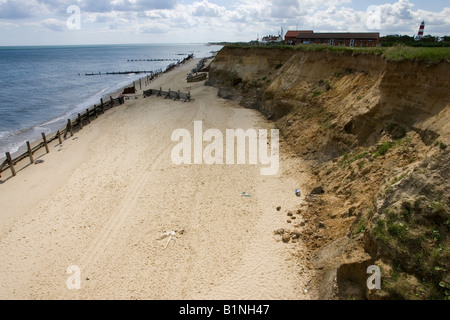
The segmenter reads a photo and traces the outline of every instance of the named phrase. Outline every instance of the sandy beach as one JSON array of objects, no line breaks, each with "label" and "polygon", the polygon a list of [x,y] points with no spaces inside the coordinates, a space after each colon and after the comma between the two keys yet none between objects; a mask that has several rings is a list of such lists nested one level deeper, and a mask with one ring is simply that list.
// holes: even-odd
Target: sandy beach
[{"label": "sandy beach", "polygon": [[[280,170],[276,176],[260,175],[260,165],[174,165],[171,160],[171,152],[176,143],[170,140],[174,129],[183,128],[193,131],[194,121],[203,121],[203,129],[216,128],[223,132],[229,128],[275,128],[258,111],[242,108],[235,103],[217,97],[217,88],[204,86],[204,82],[186,83],[186,74],[198,63],[197,58],[160,77],[143,89],[156,88],[190,91],[194,101],[184,103],[154,96],[143,98],[141,89],[123,105],[110,110],[59,145],[54,142],[48,155],[42,149],[34,156],[45,162],[19,169],[15,178],[4,171],[0,185],[0,299],[310,299],[310,291],[306,291],[310,275],[302,254],[305,250],[300,242],[283,243],[280,236],[273,233],[279,228],[295,228],[286,222],[286,211],[296,209],[302,201],[293,191],[303,186],[301,164],[289,154],[280,141]],[[68,266],[79,266],[81,285],[79,289],[68,289]],[[171,231],[176,232],[171,241],[160,235]],[[250,197],[242,197],[243,191]]]}]

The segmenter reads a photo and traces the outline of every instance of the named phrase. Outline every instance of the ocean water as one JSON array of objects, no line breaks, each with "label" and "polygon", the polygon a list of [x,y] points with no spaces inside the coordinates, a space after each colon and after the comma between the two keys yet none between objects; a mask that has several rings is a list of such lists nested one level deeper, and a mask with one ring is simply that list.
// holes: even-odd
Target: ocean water
[{"label": "ocean water", "polygon": [[[103,73],[115,71],[154,71],[165,68],[170,64],[193,54],[197,58],[210,57],[213,51],[220,50],[221,46],[210,46],[203,44],[150,44],[146,45],[109,45],[87,46],[53,46],[31,47],[0,47],[0,158],[5,158],[5,152],[15,153],[23,150],[26,142],[40,139],[42,131],[48,134],[62,128],[68,119],[100,102],[100,98],[109,98],[110,94],[144,76],[146,74],[109,75],[85,76],[86,73]],[[128,60],[169,59],[174,61],[130,61]]]}]

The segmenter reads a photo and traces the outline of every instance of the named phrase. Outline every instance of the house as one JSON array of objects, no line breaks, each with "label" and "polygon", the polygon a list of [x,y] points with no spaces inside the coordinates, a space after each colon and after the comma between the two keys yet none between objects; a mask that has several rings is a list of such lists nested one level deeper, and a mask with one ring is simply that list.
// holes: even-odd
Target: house
[{"label": "house", "polygon": [[288,44],[296,44],[297,38],[298,35],[302,33],[313,33],[313,31],[311,30],[305,30],[301,31],[297,30],[298,31],[288,31],[285,36],[285,43]]},{"label": "house", "polygon": [[[328,44],[332,46],[362,47],[373,47],[378,46],[379,42],[379,33],[316,33],[307,31],[309,32],[298,32],[295,40],[295,44]],[[291,39],[291,35],[294,35],[294,30],[290,35],[288,30],[287,35],[289,34],[291,42],[287,42],[285,37],[285,42],[293,44],[294,39]]]}]

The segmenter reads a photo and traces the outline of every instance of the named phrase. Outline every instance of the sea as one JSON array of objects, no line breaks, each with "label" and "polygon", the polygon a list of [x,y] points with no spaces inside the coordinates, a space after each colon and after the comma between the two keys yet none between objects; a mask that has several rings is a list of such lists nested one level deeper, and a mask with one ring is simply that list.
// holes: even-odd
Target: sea
[{"label": "sea", "polygon": [[[145,74],[106,75],[107,72],[150,71],[164,70],[169,65],[185,58],[191,53],[196,58],[209,57],[222,48],[221,46],[202,44],[135,44],[131,45],[101,45],[65,46],[0,47],[0,159],[5,157],[5,151],[13,154],[25,150],[26,140],[31,142],[41,139],[41,132],[49,134],[63,128],[68,119],[100,102],[101,98],[109,99],[111,94],[145,76]],[[98,74],[93,76],[85,75],[93,73]]]}]

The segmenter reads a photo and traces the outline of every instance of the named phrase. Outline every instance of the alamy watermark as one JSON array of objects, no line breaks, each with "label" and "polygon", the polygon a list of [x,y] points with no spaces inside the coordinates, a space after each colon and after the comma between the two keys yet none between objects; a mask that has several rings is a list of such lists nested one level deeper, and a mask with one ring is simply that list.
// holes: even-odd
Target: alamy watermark
[{"label": "alamy watermark", "polygon": [[370,290],[376,289],[379,290],[381,289],[381,270],[379,266],[374,265],[371,265],[367,268],[366,272],[367,274],[371,274],[368,278],[366,282],[367,288]]},{"label": "alamy watermark", "polygon": [[71,15],[67,18],[66,23],[66,25],[69,30],[80,30],[81,28],[81,10],[79,6],[75,5],[72,5],[67,8],[66,12]]},{"label": "alamy watermark", "polygon": [[[189,130],[185,129],[178,129],[174,130],[171,137],[171,141],[179,143],[172,149],[171,156],[172,162],[177,165],[186,164],[225,164],[229,165],[238,164],[246,164],[247,140],[248,142],[248,164],[257,165],[259,160],[259,164],[269,166],[260,168],[261,175],[277,175],[279,167],[279,129],[271,129],[270,140],[270,151],[268,145],[268,129],[248,129],[245,131],[242,129],[226,129],[225,135],[226,153],[224,158],[224,137],[221,131],[217,129],[208,129],[203,133],[203,121],[194,121],[193,139]],[[209,144],[203,148],[203,142],[209,142]],[[235,149],[237,154],[235,159]]]},{"label": "alamy watermark", "polygon": [[67,288],[71,290],[77,290],[81,289],[81,272],[80,268],[76,265],[72,265],[67,268],[66,273],[71,275],[67,278],[66,284]]}]

